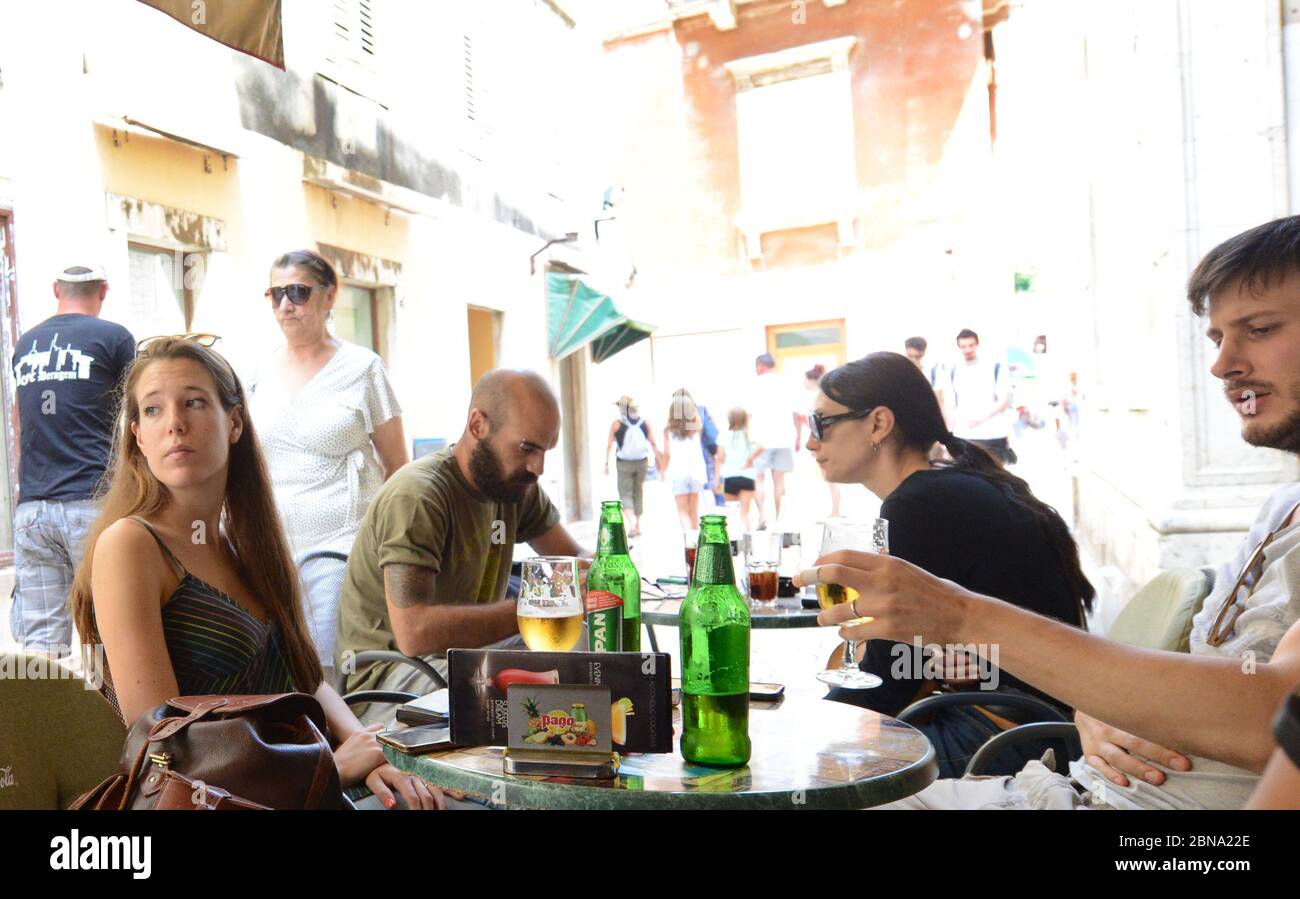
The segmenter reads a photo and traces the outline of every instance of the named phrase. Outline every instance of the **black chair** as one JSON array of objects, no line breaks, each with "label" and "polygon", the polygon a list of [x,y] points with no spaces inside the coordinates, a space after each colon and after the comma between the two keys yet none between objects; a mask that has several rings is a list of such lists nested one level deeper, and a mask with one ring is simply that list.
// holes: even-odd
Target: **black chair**
[{"label": "black chair", "polygon": [[[364,664],[376,662],[389,662],[406,665],[416,668],[433,682],[435,690],[447,688],[447,682],[432,665],[420,658],[407,656],[399,652],[384,650],[364,650],[355,654],[351,660],[357,669]],[[352,694],[345,694],[347,674],[339,670],[336,674],[336,689],[349,705],[362,702],[407,701],[417,697],[397,691],[391,695],[407,695],[408,699],[396,700],[387,700],[374,698],[356,699],[358,695],[368,693],[386,693],[390,691],[356,691]]]},{"label": "black chair", "polygon": [[[897,719],[909,724],[917,724],[941,709],[963,706],[982,706],[1004,717],[1015,716],[1029,721],[995,736],[985,743],[968,762],[965,774],[1005,773],[995,771],[995,761],[1007,748],[1023,749],[1024,744],[1037,741],[1042,747],[1041,753],[1036,746],[1033,754],[1040,755],[1048,749],[1056,750],[1063,742],[1067,746],[1078,746],[1078,737],[1073,724],[1058,708],[1032,695],[979,690],[932,694],[910,705],[897,715]],[[1005,739],[1010,733],[1016,736]]]},{"label": "black chair", "polygon": [[1071,722],[1031,722],[1002,732],[983,744],[971,758],[965,771],[966,776],[980,776],[992,773],[993,760],[1006,749],[1026,743],[1042,744],[1058,741],[1065,745],[1066,759],[1078,759],[1083,753],[1077,727]]}]

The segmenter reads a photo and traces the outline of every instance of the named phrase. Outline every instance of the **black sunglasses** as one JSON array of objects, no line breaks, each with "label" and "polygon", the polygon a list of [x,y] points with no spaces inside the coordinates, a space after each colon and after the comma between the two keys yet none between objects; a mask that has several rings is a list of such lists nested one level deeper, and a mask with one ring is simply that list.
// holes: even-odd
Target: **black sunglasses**
[{"label": "black sunglasses", "polygon": [[278,306],[286,295],[294,305],[303,305],[309,300],[314,287],[306,284],[291,284],[284,286],[279,286],[268,288],[264,295],[271,298],[273,305]]},{"label": "black sunglasses", "polygon": [[859,419],[865,417],[876,407],[872,406],[867,409],[832,415],[824,415],[817,411],[811,412],[808,417],[810,436],[819,441],[823,440],[826,428],[834,423],[845,420]]}]

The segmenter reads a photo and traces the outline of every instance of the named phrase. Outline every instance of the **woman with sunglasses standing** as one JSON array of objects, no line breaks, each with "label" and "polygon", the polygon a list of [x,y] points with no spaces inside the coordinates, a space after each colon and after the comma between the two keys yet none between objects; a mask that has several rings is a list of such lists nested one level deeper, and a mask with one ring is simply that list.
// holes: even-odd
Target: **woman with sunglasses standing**
[{"label": "woman with sunglasses standing", "polygon": [[286,343],[260,367],[250,387],[253,412],[262,424],[261,438],[281,518],[284,523],[293,557],[301,572],[308,627],[327,675],[332,674],[339,599],[346,561],[367,506],[382,483],[408,460],[398,403],[381,359],[372,351],[331,335],[327,327],[338,289],[338,278],[331,264],[315,252],[300,250],[281,255],[272,265],[267,296]]},{"label": "woman with sunglasses standing", "polygon": [[[1057,512],[1034,497],[1023,480],[1007,472],[983,449],[950,433],[928,379],[906,356],[880,351],[836,369],[823,376],[809,421],[808,447],[830,483],[860,483],[883,500],[880,516],[889,522],[890,553],[967,588],[1079,627],[1096,592],[1080,568],[1077,546]],[[907,644],[869,640],[861,667],[885,680],[883,686],[870,690],[833,689],[829,697],[893,715],[921,697],[941,687],[980,687],[990,696],[987,705],[946,707],[920,726],[935,746],[942,777],[960,777],[971,754],[991,736],[1016,722],[1016,712],[997,704],[998,694],[1028,694],[1070,714],[1059,702],[983,662],[977,673],[964,658],[949,658],[943,668]],[[937,442],[952,455],[952,463],[933,463],[928,456]],[[1042,747],[1024,752],[1030,758],[1042,755]],[[1010,772],[1017,771],[1028,758],[1016,761]]]},{"label": "woman with sunglasses standing", "polygon": [[375,739],[378,726],[364,727],[325,679],[305,623],[297,583],[242,384],[225,359],[196,340],[163,336],[143,345],[125,380],[102,511],[89,533],[85,555],[70,592],[70,606],[83,644],[104,647],[103,692],[127,723],[176,696],[301,692],[314,695],[324,711],[342,786],[364,784],[391,809],[400,795],[408,808],[444,808],[442,793],[387,763]]}]

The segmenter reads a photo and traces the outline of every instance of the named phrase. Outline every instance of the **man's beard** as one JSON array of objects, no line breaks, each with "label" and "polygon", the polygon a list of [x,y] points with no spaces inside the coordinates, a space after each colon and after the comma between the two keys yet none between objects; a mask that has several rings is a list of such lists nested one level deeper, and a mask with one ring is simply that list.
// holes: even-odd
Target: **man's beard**
[{"label": "man's beard", "polygon": [[516,503],[522,501],[531,487],[536,483],[537,478],[526,470],[512,477],[507,477],[500,459],[485,439],[480,441],[471,453],[469,464],[471,474],[479,490],[491,500],[504,503]]},{"label": "man's beard", "polygon": [[1300,454],[1300,408],[1297,409],[1283,421],[1264,430],[1252,432],[1248,427],[1243,427],[1242,436],[1249,445],[1271,448],[1295,454]]}]

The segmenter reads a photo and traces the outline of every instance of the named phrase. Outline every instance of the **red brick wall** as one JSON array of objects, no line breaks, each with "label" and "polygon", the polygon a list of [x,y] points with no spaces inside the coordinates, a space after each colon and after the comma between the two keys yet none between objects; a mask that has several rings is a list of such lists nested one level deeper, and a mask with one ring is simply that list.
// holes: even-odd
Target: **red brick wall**
[{"label": "red brick wall", "polygon": [[[738,153],[733,80],[725,68],[728,61],[853,34],[859,39],[850,57],[859,191],[865,195],[858,242],[860,250],[885,245],[900,237],[908,219],[907,199],[923,189],[948,146],[948,138],[983,60],[981,23],[967,20],[961,0],[851,0],[843,6],[827,8],[818,0],[806,0],[804,24],[793,24],[794,5],[786,0],[740,5],[737,29],[719,32],[706,15],[676,22],[675,29],[607,44],[620,103],[630,122],[620,173],[625,190],[624,220],[629,228],[634,258],[640,269],[724,274],[742,272],[750,267],[732,220],[740,206]],[[834,229],[819,227],[768,235],[764,238],[767,267],[821,262],[841,255]],[[791,160],[793,178],[800,165],[817,165],[815,160]],[[963,23],[972,26],[967,37],[958,35]]]}]

